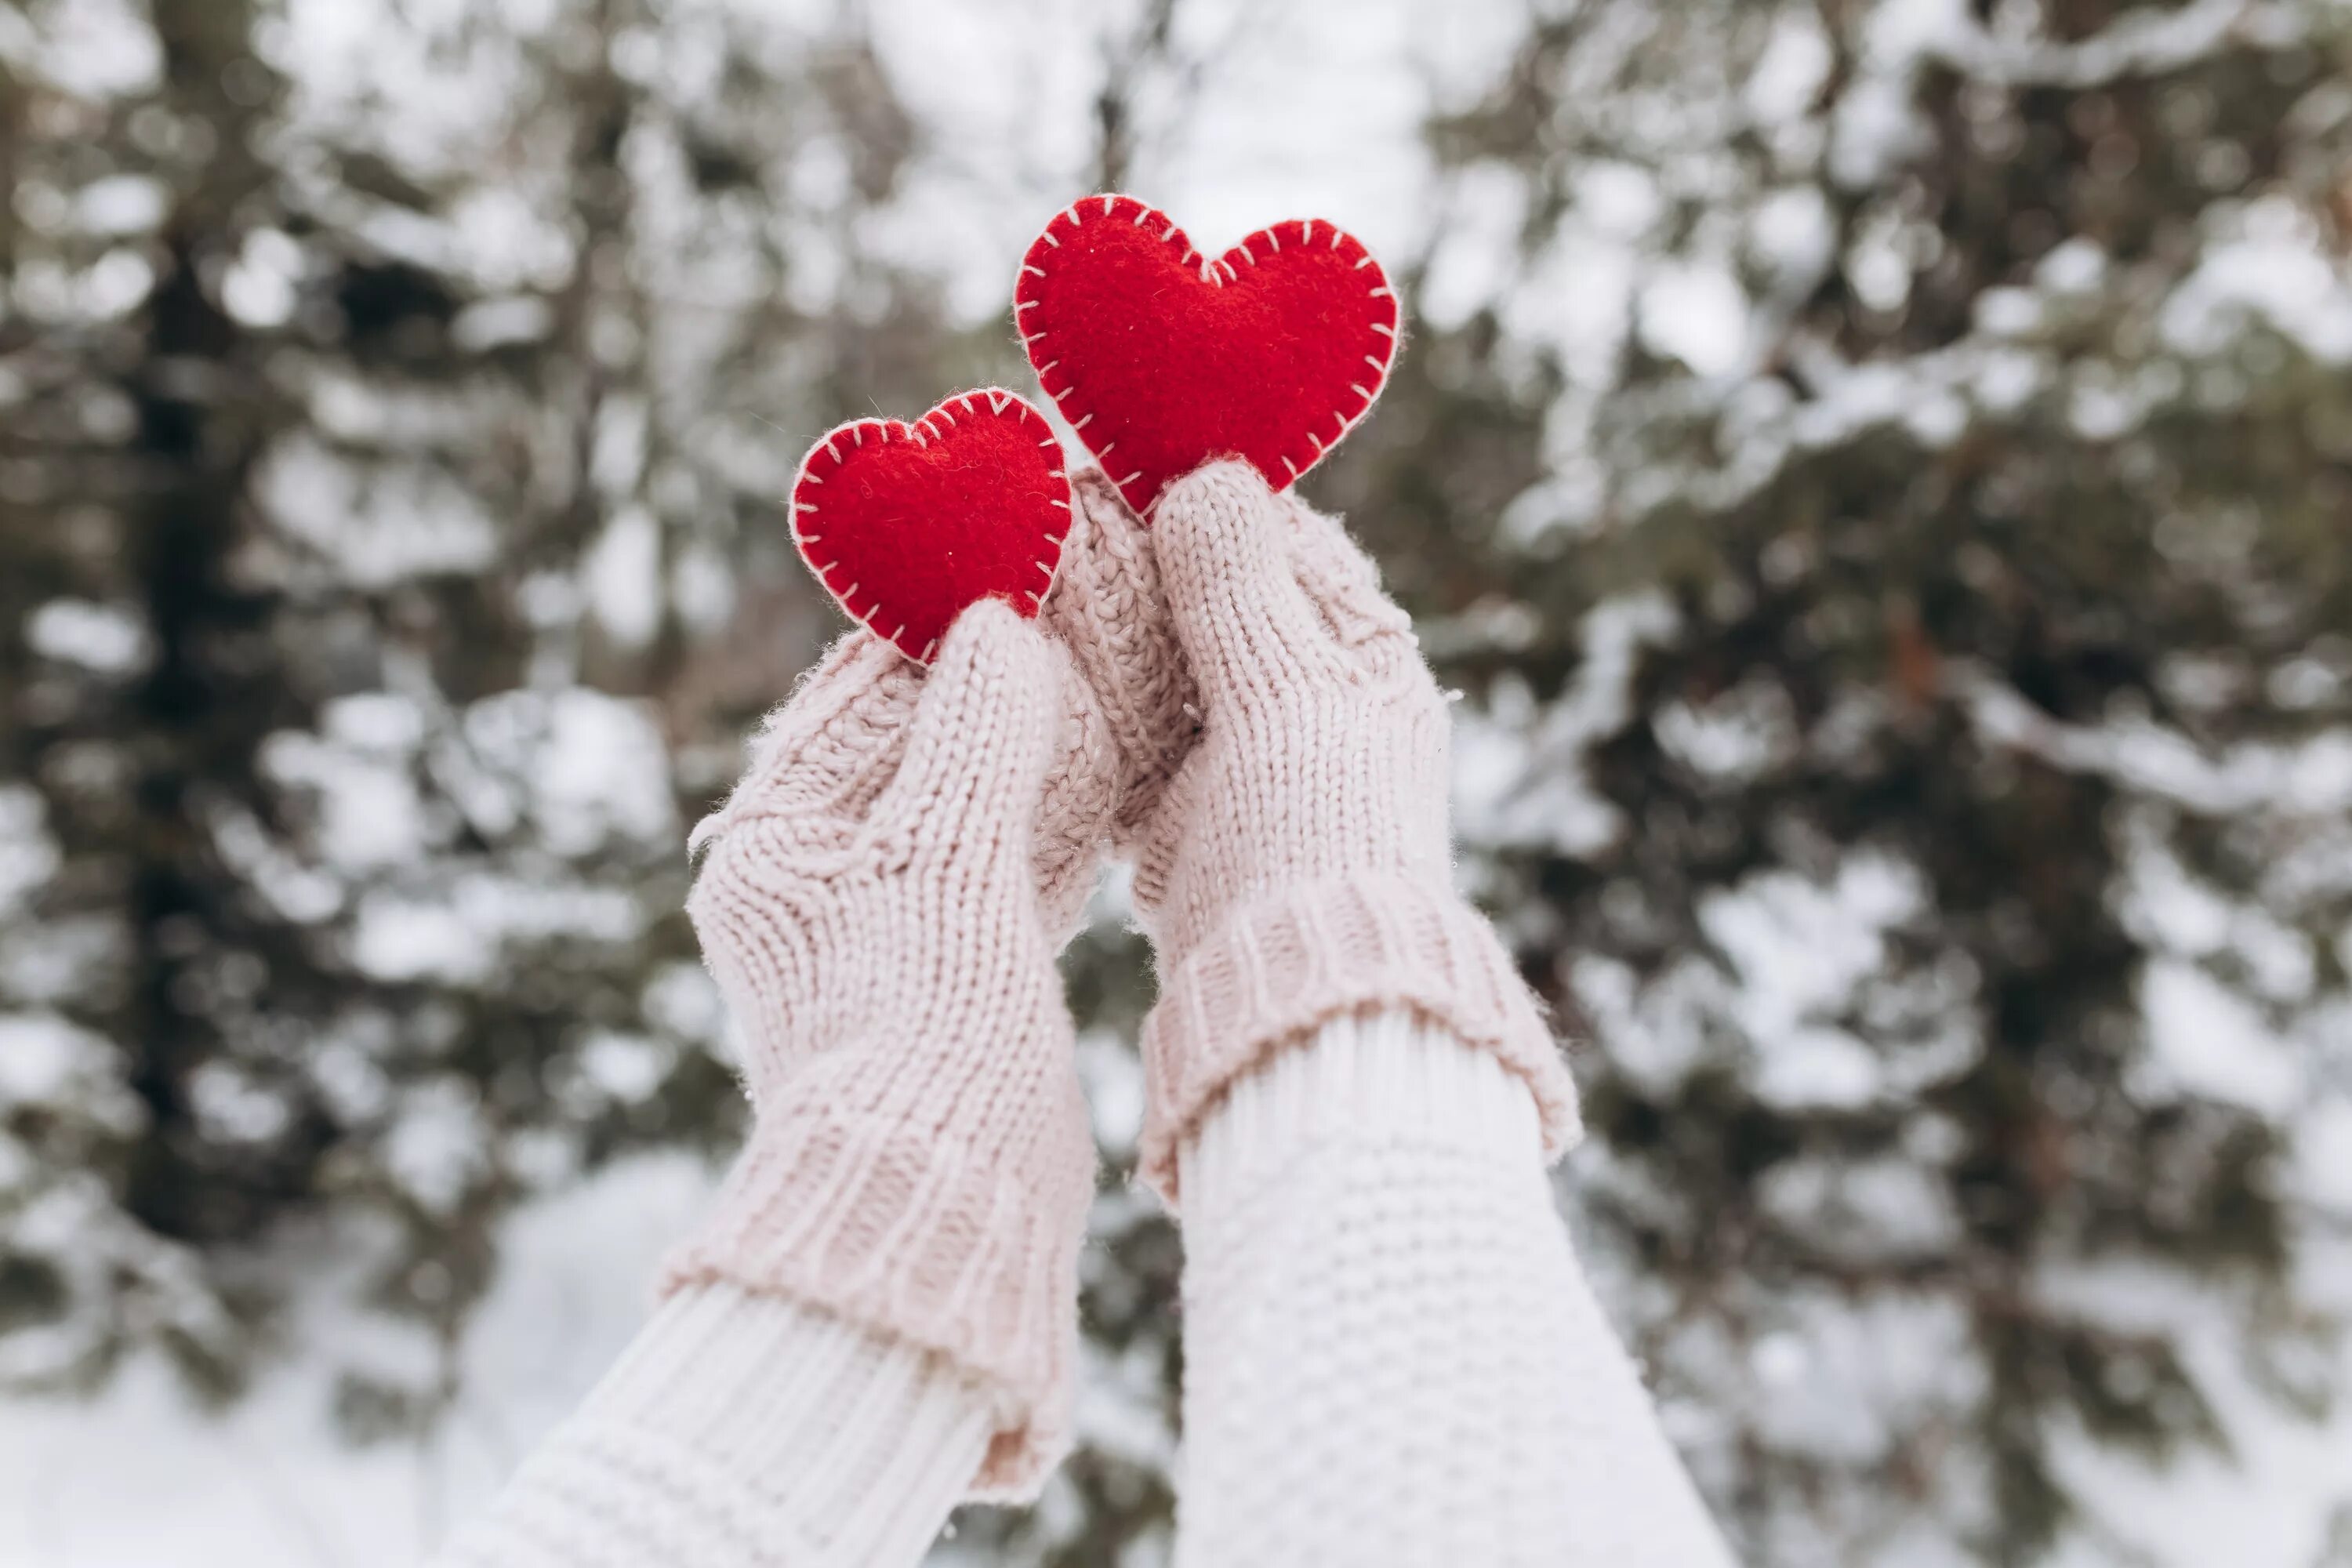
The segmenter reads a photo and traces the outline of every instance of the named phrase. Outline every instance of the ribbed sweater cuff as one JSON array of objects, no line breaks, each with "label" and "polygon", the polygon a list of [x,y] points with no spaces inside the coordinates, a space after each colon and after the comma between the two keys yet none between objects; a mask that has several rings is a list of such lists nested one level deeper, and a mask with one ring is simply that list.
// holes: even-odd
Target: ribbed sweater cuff
[{"label": "ribbed sweater cuff", "polygon": [[791,1302],[717,1285],[682,1292],[667,1302],[578,1412],[519,1469],[489,1513],[452,1541],[436,1568],[638,1568],[652,1563],[692,1563],[697,1568],[847,1568],[918,1562],[962,1494],[995,1425],[990,1395],[938,1357]]},{"label": "ribbed sweater cuff", "polygon": [[1538,1110],[1525,1082],[1489,1052],[1475,1050],[1406,1012],[1389,1010],[1334,1020],[1234,1081],[1181,1149],[1188,1234],[1244,1210],[1267,1186],[1294,1173],[1302,1159],[1328,1145],[1385,1145],[1463,1151],[1512,1170],[1533,1171],[1540,1137]]},{"label": "ribbed sweater cuff", "polygon": [[811,1110],[759,1125],[703,1227],[664,1268],[663,1293],[721,1282],[814,1306],[941,1356],[994,1393],[1001,1427],[970,1488],[973,1499],[1014,1501],[1032,1497],[1068,1447],[1071,1367],[1076,1358],[1076,1257],[1084,1221],[1012,1173],[991,1167],[966,1144],[929,1128]]},{"label": "ribbed sweater cuff", "polygon": [[1383,1009],[1401,1009],[1443,1027],[1467,1045],[1491,1053],[1527,1083],[1538,1107],[1548,1159],[1571,1146],[1580,1130],[1574,1085],[1535,1001],[1486,919],[1452,890],[1402,878],[1368,874],[1305,883],[1248,903],[1231,914],[1163,977],[1160,1000],[1142,1034],[1150,1109],[1141,1142],[1140,1173],[1172,1206],[1178,1198],[1178,1149],[1234,1079],[1332,1019]]}]

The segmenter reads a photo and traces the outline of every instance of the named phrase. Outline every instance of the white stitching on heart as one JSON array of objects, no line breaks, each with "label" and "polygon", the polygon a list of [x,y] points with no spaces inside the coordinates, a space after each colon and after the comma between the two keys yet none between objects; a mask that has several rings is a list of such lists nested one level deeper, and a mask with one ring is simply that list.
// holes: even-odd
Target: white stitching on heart
[{"label": "white stitching on heart", "polygon": [[[824,434],[804,456],[794,480],[791,515],[793,539],[804,562],[855,623],[921,663],[929,664],[942,640],[934,636],[918,655],[901,643],[905,625],[885,635],[872,618],[883,606],[879,601],[862,614],[851,601],[862,584],[854,582],[837,590],[828,574],[840,569],[838,560],[820,563],[809,547],[821,542],[824,535],[803,529],[802,518],[818,513],[819,505],[803,496],[804,487],[823,485],[825,477],[814,470],[821,453],[835,469],[845,461],[836,445],[841,435],[849,434],[854,447],[860,447],[869,429],[882,445],[903,437],[924,447],[933,434],[943,437],[946,430],[929,431],[928,422],[936,416],[950,429],[957,423],[949,405],[960,403],[967,416],[1008,418],[1041,431],[1040,447],[1057,447],[1059,443],[1041,413],[1024,397],[1004,388],[986,387],[944,400],[914,423],[870,418],[854,420]],[[1024,594],[1034,609],[1041,605],[1057,574],[1065,534],[1044,536],[1052,547],[1052,561],[1034,560],[1044,574],[1040,586]],[[1066,463],[1050,468],[1047,478],[1063,483],[1064,495],[1053,503],[1070,512]],[[973,405],[974,397],[986,398],[992,406],[984,413]]]},{"label": "white stitching on heart", "polygon": [[[1263,237],[1272,256],[1280,252],[1278,225],[1244,237],[1221,258],[1202,260],[1175,221],[1139,199],[1119,194],[1103,194],[1099,216],[1107,218],[1122,211],[1119,203],[1132,203],[1134,226],[1158,217],[1163,224],[1160,238],[1172,249],[1181,247],[1183,266],[1198,264],[1196,273],[1213,288],[1239,279],[1234,258],[1255,266],[1255,243]],[[1369,384],[1350,382],[1349,389],[1364,400],[1353,413],[1335,407],[1336,436],[1328,444],[1310,427],[1304,433],[1315,447],[1313,454],[1281,454],[1292,483],[1298,479],[1370,412],[1391,373],[1401,339],[1402,315],[1393,323],[1368,322],[1379,337],[1364,358],[1375,372]],[[1081,200],[1055,216],[1024,258],[1020,277],[1045,277],[1046,253],[1062,247],[1052,228],[1066,221],[1075,229],[1087,222]],[[1354,244],[1362,253],[1352,269],[1371,271],[1369,299],[1395,299],[1383,270],[1370,251],[1336,225],[1328,225],[1330,250]],[[1016,330],[1043,391],[1046,374],[1060,366],[1062,355],[1041,363],[1045,331],[1019,332],[1020,313],[1036,307],[1038,300],[1016,298],[1013,306]],[[1140,515],[1157,498],[1129,494],[1127,488],[1142,475],[1140,469],[1113,482]],[[1047,393],[1066,417],[1075,411],[1066,403],[1078,389],[1067,379],[1062,389]],[[1312,243],[1318,219],[1296,220],[1301,243]],[[1080,406],[1071,429],[1080,433],[1096,418],[1096,411]],[[1107,457],[1116,445],[1116,440],[1090,449],[1098,459]]]}]

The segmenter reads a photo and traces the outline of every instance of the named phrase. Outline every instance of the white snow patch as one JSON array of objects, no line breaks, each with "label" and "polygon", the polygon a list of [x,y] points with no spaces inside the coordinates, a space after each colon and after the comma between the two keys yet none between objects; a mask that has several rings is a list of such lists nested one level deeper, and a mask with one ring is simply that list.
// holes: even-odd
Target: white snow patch
[{"label": "white snow patch", "polygon": [[2307,1113],[2295,1131],[2294,1167],[2297,1188],[2309,1201],[2352,1216],[2352,1096],[2337,1095],[2326,1100]]},{"label": "white snow patch", "polygon": [[57,661],[74,664],[113,679],[135,674],[143,668],[152,653],[144,620],[127,609],[73,598],[58,598],[46,603],[34,611],[24,623],[26,644],[38,655]]},{"label": "white snow patch", "polygon": [[1138,1146],[1144,1113],[1146,1096],[1140,1058],[1131,1046],[1112,1030],[1088,1030],[1077,1042],[1077,1063],[1084,1084],[1097,1146],[1115,1158],[1131,1154]]},{"label": "white snow patch", "polygon": [[1759,1098],[1782,1111],[1858,1109],[1870,1103],[1880,1093],[1884,1075],[1875,1055],[1866,1043],[1847,1031],[1823,1027],[1794,1027],[1771,1043],[1756,1075],[1754,1086]]},{"label": "white snow patch", "polygon": [[2242,342],[2249,318],[2298,344],[2322,363],[2339,365],[2352,361],[2352,288],[2340,265],[2308,240],[2248,238],[2214,246],[2166,300],[2158,319],[2159,334],[2174,351],[2201,357],[2232,352]]},{"label": "white snow patch", "polygon": [[1527,216],[1528,187],[1525,174],[1499,162],[1478,163],[1459,172],[1449,191],[1451,214],[1435,239],[1418,299],[1423,321],[1437,331],[1458,328],[1476,311],[1501,300],[1519,268],[1521,231]]},{"label": "white snow patch", "polygon": [[2253,1008],[2194,963],[2161,958],[2148,963],[2141,986],[2141,1004],[2150,1033],[2154,1058],[2163,1075],[2159,1081],[2207,1099],[2243,1106],[2271,1118],[2282,1117],[2296,1107],[2305,1089],[2305,1077],[2299,1053],[2269,1028]]},{"label": "white snow patch", "polygon": [[[413,863],[424,850],[426,835],[421,796],[404,759],[373,748],[365,750],[333,743],[304,731],[281,731],[266,742],[260,758],[265,775],[280,786],[310,792],[316,803],[318,850],[330,865],[342,871],[362,872]],[[387,717],[389,709],[382,704],[372,710],[344,710],[345,721],[363,714],[378,721]]]},{"label": "white snow patch", "polygon": [[0,1015],[0,1110],[25,1106],[47,1106],[84,1115],[97,1112],[100,1120],[124,1131],[139,1124],[137,1108],[124,1097],[117,1082],[122,1063],[122,1053],[109,1040],[62,1018],[44,1014]]},{"label": "white snow patch", "polygon": [[656,1262],[707,1204],[711,1176],[698,1160],[671,1155],[632,1159],[518,1214],[504,1230],[499,1279],[458,1347],[458,1405],[433,1441],[355,1447],[335,1429],[331,1415],[336,1379],[344,1367],[431,1368],[415,1336],[353,1311],[351,1300],[368,1257],[339,1244],[318,1258],[289,1257],[302,1283],[286,1324],[287,1352],[245,1400],[217,1415],[198,1405],[163,1365],[143,1359],[88,1403],[18,1400],[0,1405],[0,1563],[13,1568],[237,1568],[257,1563],[341,1568],[413,1568],[452,1527],[482,1508],[533,1443],[572,1410],[646,1319]]},{"label": "white snow patch", "polygon": [[1748,300],[1728,267],[1710,262],[1675,261],[1660,266],[1639,299],[1639,330],[1643,342],[1658,353],[1678,358],[1701,376],[1729,374],[1745,362],[1748,350]]},{"label": "white snow patch", "polygon": [[445,1215],[454,1211],[475,1178],[489,1168],[492,1132],[482,1114],[478,1095],[469,1083],[455,1077],[432,1079],[404,1091],[382,1144],[385,1168],[401,1188],[429,1212]]},{"label": "white snow patch", "polygon": [[573,934],[605,942],[630,941],[641,928],[643,914],[625,891],[479,874],[462,877],[446,892],[400,892],[387,889],[373,890],[360,903],[351,940],[353,962],[371,976],[388,981],[435,979],[455,984],[488,983],[502,971],[502,943]]},{"label": "white snow patch", "polygon": [[13,782],[0,783],[0,917],[5,917],[24,900],[47,881],[60,863],[58,848],[47,831],[46,803],[38,791],[27,784]]},{"label": "white snow patch", "polygon": [[588,603],[601,624],[622,645],[639,647],[650,640],[658,627],[663,602],[659,522],[648,509],[634,505],[622,508],[610,521],[585,559],[583,572]]},{"label": "white snow patch", "polygon": [[256,480],[256,499],[289,539],[309,546],[331,563],[347,580],[362,587],[381,588],[420,576],[478,572],[496,556],[501,530],[480,508],[473,492],[436,467],[421,463],[386,464],[364,468],[306,435],[285,438],[264,461]]}]

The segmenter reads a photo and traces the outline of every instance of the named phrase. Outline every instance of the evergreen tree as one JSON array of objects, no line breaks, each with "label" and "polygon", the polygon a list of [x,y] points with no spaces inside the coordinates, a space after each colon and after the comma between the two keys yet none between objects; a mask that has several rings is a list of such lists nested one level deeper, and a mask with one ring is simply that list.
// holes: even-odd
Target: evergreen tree
[{"label": "evergreen tree", "polygon": [[[959,349],[923,279],[859,253],[858,216],[888,196],[907,153],[905,122],[855,30],[800,34],[718,7],[656,17],[630,0],[577,0],[530,22],[385,14],[334,58],[289,61],[292,30],[258,4],[34,11],[5,96],[20,224],[5,237],[9,475],[0,528],[0,1362],[18,1384],[87,1381],[131,1347],[160,1344],[221,1389],[249,1367],[303,1247],[363,1247],[365,1294],[436,1353],[352,1371],[342,1405],[358,1433],[412,1430],[447,1403],[455,1339],[494,1274],[498,1220],[519,1201],[635,1146],[727,1141],[739,1101],[683,915],[682,820],[732,779],[738,735],[826,636],[827,619],[785,556],[781,500],[800,441],[872,397],[926,396]],[[785,584],[758,599],[732,593],[738,578]],[[93,36],[114,74],[88,74]]]},{"label": "evergreen tree", "polygon": [[1489,100],[1435,128],[1466,220],[1520,241],[1517,275],[1463,304],[1442,242],[1421,275],[1424,332],[1328,489],[1415,601],[1447,673],[1475,694],[1463,759],[1480,869],[1534,976],[1590,1023],[1581,1065],[1595,1142],[1571,1180],[1612,1289],[1708,1486],[1760,1563],[1864,1562],[1933,1542],[1990,1563],[2031,1562],[2072,1529],[2120,1561],[2148,1545],[2079,1506],[2057,1458],[2078,1438],[2158,1454],[2219,1433],[2187,1340],[2216,1315],[2232,1324],[2256,1384],[2300,1407],[2325,1395],[2326,1322],[2295,1286],[2294,1248],[2342,1225],[2301,1195],[2290,1157],[2300,1097],[2347,1072],[2352,715],[2352,293],[2344,267],[2352,33],[2327,5],[1685,5],[1601,2],[1541,21]]}]

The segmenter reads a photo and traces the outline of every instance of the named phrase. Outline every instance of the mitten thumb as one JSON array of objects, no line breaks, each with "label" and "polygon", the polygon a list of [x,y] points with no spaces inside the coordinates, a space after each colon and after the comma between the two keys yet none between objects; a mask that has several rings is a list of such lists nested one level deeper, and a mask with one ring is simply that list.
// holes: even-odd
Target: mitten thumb
[{"label": "mitten thumb", "polygon": [[1292,524],[1283,504],[1255,469],[1240,459],[1223,459],[1204,466],[1171,485],[1155,510],[1154,538],[1170,616],[1211,717],[1225,703],[1260,711],[1304,682],[1324,682],[1333,669],[1328,633],[1316,607],[1301,588],[1292,553]]},{"label": "mitten thumb", "polygon": [[1038,629],[1000,599],[973,603],[953,622],[919,696],[900,770],[877,803],[873,821],[880,834],[969,859],[1018,865],[1026,877],[1038,806],[1063,710],[1063,667]]}]

